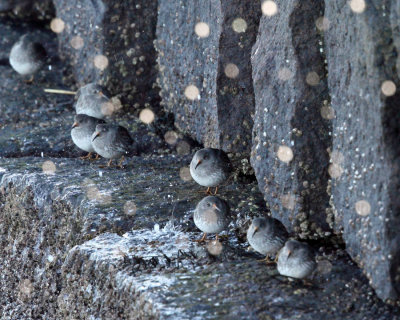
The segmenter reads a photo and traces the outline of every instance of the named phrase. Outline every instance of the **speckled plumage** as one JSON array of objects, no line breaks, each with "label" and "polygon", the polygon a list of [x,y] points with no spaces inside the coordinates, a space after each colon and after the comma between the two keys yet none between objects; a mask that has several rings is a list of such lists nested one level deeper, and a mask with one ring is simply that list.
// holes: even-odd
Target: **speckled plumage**
[{"label": "speckled plumage", "polygon": [[224,151],[217,149],[209,148],[205,148],[196,152],[191,161],[190,166],[190,171],[191,175],[196,182],[201,185],[207,187],[216,187],[223,183],[226,179],[227,180],[231,172],[231,165],[230,161],[228,157]]},{"label": "speckled plumage", "polygon": [[316,266],[315,255],[314,251],[308,244],[294,240],[288,240],[279,253],[277,265],[278,272],[282,275],[294,278],[302,279],[308,277],[315,270]]},{"label": "speckled plumage", "polygon": [[229,222],[229,207],[227,203],[219,197],[213,196],[207,196],[200,201],[197,205],[194,214],[194,223],[199,229],[205,233],[214,233],[218,234],[226,228]]},{"label": "speckled plumage", "polygon": [[39,43],[31,40],[28,34],[25,34],[14,44],[10,52],[9,60],[10,64],[15,71],[22,75],[31,75],[38,71],[45,63],[47,54],[43,46]]},{"label": "speckled plumage", "polygon": [[77,114],[74,118],[74,124],[71,130],[71,137],[76,146],[81,149],[87,152],[94,152],[94,149],[92,145],[92,135],[95,131],[97,124],[104,124],[106,121],[99,119],[83,114]]},{"label": "speckled plumage", "polygon": [[130,135],[127,129],[121,126],[108,124],[100,124],[96,126],[96,130],[92,135],[92,144],[95,152],[101,156],[108,159],[116,159],[126,155],[130,155],[134,149],[133,140]]},{"label": "speckled plumage", "polygon": [[270,217],[264,217],[260,218],[255,218],[252,222],[247,231],[247,238],[249,243],[255,251],[267,256],[269,255],[276,254],[283,246],[285,242],[288,238],[288,233],[284,225],[278,220],[274,218]]},{"label": "speckled plumage", "polygon": [[105,117],[104,110],[104,104],[111,102],[104,92],[105,90],[101,86],[94,83],[90,83],[80,88],[77,94],[78,99],[75,105],[75,109],[77,114],[85,114],[97,118],[102,119]]}]

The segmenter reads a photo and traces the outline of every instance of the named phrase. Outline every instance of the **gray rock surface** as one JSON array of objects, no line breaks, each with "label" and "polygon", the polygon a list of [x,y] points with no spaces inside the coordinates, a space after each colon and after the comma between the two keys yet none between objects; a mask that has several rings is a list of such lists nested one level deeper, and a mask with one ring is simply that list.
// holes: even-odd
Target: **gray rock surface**
[{"label": "gray rock surface", "polygon": [[[162,0],[159,1],[156,45],[158,53],[160,95],[165,109],[170,112],[174,113],[176,126],[194,139],[209,147],[221,148],[227,151],[241,152],[250,150],[252,119],[254,111],[254,98],[251,80],[250,52],[255,39],[261,12],[259,3],[255,1],[228,1],[224,0],[190,1],[185,2]],[[190,86],[196,86],[198,95],[193,87],[190,93],[185,90]],[[198,23],[205,23],[199,27]]]},{"label": "gray rock surface", "polygon": [[331,145],[330,131],[332,126],[329,120],[323,118],[321,114],[325,104],[329,99],[327,88],[323,54],[321,52],[322,37],[316,29],[315,22],[324,10],[323,2],[306,2],[294,1],[276,1],[279,11],[277,15],[261,17],[258,39],[253,48],[251,60],[253,69],[254,90],[256,107],[255,111],[251,160],[261,191],[270,208],[272,215],[280,220],[291,230],[303,238],[322,238],[330,235],[330,229],[326,219],[326,211],[329,207],[328,182],[328,168],[329,156],[327,150]]},{"label": "gray rock surface", "polygon": [[[234,183],[221,189],[221,195],[229,201],[238,220],[237,225],[231,224],[228,232],[229,238],[219,247],[206,248],[192,241],[201,237],[201,232],[195,229],[191,216],[196,203],[204,196],[194,181],[184,181],[179,176],[180,168],[188,165],[190,157],[155,156],[144,158],[134,158],[124,170],[108,169],[101,170],[95,165],[72,159],[29,158],[9,159],[0,165],[0,244],[3,254],[0,264],[2,275],[0,279],[0,319],[138,319],[142,318],[167,319],[226,319],[230,318],[257,319],[325,317],[323,319],[393,319],[400,316],[399,310],[383,304],[368,285],[367,280],[341,249],[320,249],[320,268],[312,286],[292,281],[278,275],[275,268],[256,261],[256,255],[246,250],[248,244],[244,241],[245,223],[253,216],[264,211],[255,205],[262,199],[255,183],[245,185]],[[42,172],[43,160],[53,161],[56,169],[54,174]]]},{"label": "gray rock surface", "polygon": [[[89,1],[53,0],[58,17],[64,21],[65,27],[64,31],[58,34],[59,40],[59,52],[64,61],[72,65],[74,79],[79,86],[92,82],[96,82],[105,86],[113,96],[118,95],[121,99],[123,105],[130,109],[141,109],[147,106],[158,110],[159,100],[158,91],[154,85],[156,78],[156,57],[153,42],[155,36],[157,1],[121,1],[109,0]],[[107,64],[101,63],[104,56],[107,60]],[[100,58],[97,63],[96,57]]]},{"label": "gray rock surface", "polygon": [[[336,231],[343,234],[347,250],[355,261],[361,266],[381,299],[400,299],[400,200],[398,195],[400,186],[400,147],[399,140],[400,106],[398,56],[400,40],[398,31],[399,1],[387,1],[383,4],[378,1],[367,1],[365,11],[358,13],[353,12],[347,2],[343,1],[325,1],[325,15],[329,22],[329,27],[324,36],[328,66],[328,82],[332,107],[336,116],[333,122],[331,168],[333,175],[331,183],[331,202],[334,214],[333,225]],[[381,88],[385,80],[391,80],[397,87],[396,94],[389,96],[385,95]]]}]

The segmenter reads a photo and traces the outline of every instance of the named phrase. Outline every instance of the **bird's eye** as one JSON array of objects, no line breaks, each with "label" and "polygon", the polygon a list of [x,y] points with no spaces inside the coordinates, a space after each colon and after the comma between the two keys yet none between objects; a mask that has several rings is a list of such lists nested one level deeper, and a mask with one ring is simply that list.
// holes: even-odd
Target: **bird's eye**
[{"label": "bird's eye", "polygon": [[206,160],[208,159],[208,155],[204,155],[203,159]]},{"label": "bird's eye", "polygon": [[207,206],[210,207],[211,205],[211,203],[207,203]]}]

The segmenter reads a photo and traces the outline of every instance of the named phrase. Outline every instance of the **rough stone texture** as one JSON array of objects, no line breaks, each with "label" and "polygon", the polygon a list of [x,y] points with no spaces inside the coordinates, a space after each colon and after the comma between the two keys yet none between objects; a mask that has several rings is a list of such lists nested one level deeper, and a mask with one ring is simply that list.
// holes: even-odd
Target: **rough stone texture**
[{"label": "rough stone texture", "polygon": [[[330,27],[325,33],[328,68],[328,81],[332,106],[335,111],[336,117],[333,122],[333,142],[332,151],[336,153],[331,162],[340,174],[331,181],[331,202],[334,209],[334,225],[336,232],[341,232],[346,243],[347,250],[355,261],[361,266],[381,299],[400,299],[400,200],[399,195],[400,183],[399,179],[400,159],[399,128],[400,118],[399,107],[400,103],[398,58],[399,46],[399,1],[366,1],[366,10],[358,14],[352,12],[346,0],[342,1],[325,1],[326,8],[325,14],[330,23]],[[392,80],[397,85],[397,93],[387,98],[381,91],[381,86],[384,80]],[[359,201],[366,201],[371,208],[362,215],[357,214],[356,205]]]},{"label": "rough stone texture", "polygon": [[[216,257],[210,256],[205,248],[192,242],[193,235],[179,230],[179,225],[174,227],[169,225],[157,231],[151,230],[139,230],[127,233],[123,237],[107,233],[76,247],[69,253],[63,266],[63,288],[59,297],[60,317],[70,319],[223,319],[394,319],[400,316],[399,310],[385,305],[376,297],[359,270],[342,251],[327,253],[319,265],[329,266],[330,270],[322,268],[311,286],[279,276],[274,266],[268,266],[243,253],[229,256],[223,253]],[[224,242],[224,250],[233,244]]]},{"label": "rough stone texture", "polygon": [[[228,1],[224,0],[190,1],[175,1],[159,0],[156,44],[158,53],[160,95],[165,109],[174,113],[176,126],[194,139],[209,147],[221,148],[227,151],[241,152],[250,150],[252,115],[254,111],[254,98],[251,80],[250,52],[256,36],[260,14],[260,4],[256,1]],[[208,25],[210,32],[208,37],[200,38],[195,32],[195,27],[198,22],[203,22]],[[191,100],[185,96],[185,90],[190,84],[197,87],[199,91],[199,99]],[[226,76],[224,70],[228,63],[235,64],[239,70],[239,75],[233,79]],[[231,24],[238,18],[243,19],[247,25],[246,32],[235,32]]]},{"label": "rough stone texture", "polygon": [[[16,157],[33,156],[56,157],[76,157],[85,153],[74,146],[70,136],[71,126],[73,122],[74,110],[73,105],[74,101],[73,96],[44,93],[43,88],[49,88],[70,89],[64,85],[65,79],[64,75],[69,73],[68,66],[61,62],[57,55],[57,39],[54,33],[44,28],[37,28],[31,23],[20,23],[4,15],[0,15],[0,45],[0,61],[6,61],[0,65],[0,157]],[[8,56],[13,44],[26,32],[31,32],[35,38],[44,45],[48,53],[47,65],[36,75],[33,84],[27,84],[21,76],[14,71],[8,63]],[[165,131],[171,127],[168,120],[161,113],[152,126],[145,125],[132,113],[124,113],[119,110],[105,120],[118,123],[129,129],[134,139],[141,144],[140,151],[146,153],[162,150],[167,151],[173,147],[168,148],[163,138]]]},{"label": "rough stone texture", "polygon": [[[180,168],[189,165],[190,157],[178,158],[174,156],[156,156],[149,158],[134,158],[124,170],[110,169],[100,170],[97,165],[74,159],[24,158],[2,160],[0,167],[0,227],[1,251],[5,253],[0,261],[2,276],[0,280],[0,319],[11,319],[36,318],[41,314],[47,319],[59,319],[55,312],[58,308],[57,299],[64,299],[64,294],[57,298],[63,286],[62,281],[68,282],[68,275],[62,280],[61,267],[70,249],[74,246],[105,232],[113,232],[121,235],[131,229],[144,230],[153,228],[157,224],[164,227],[167,223],[175,223],[186,233],[196,229],[191,219],[191,212],[204,195],[201,188],[192,181],[186,182],[179,177]],[[229,201],[239,220],[230,226],[230,235],[233,244],[237,243],[235,234],[239,232],[244,235],[245,223],[253,216],[260,213],[260,205],[262,198],[257,189],[256,182],[244,185],[234,184],[222,188],[224,197]],[[52,161],[56,169],[55,174],[45,174],[42,169],[44,161]],[[137,210],[132,214],[127,211],[129,200],[135,204]],[[233,248],[226,256],[237,256],[241,251]],[[111,306],[105,303],[101,307],[103,311]],[[201,232],[196,232],[195,236],[199,238]],[[71,296],[77,293],[69,292]]]},{"label": "rough stone texture", "polygon": [[0,0],[0,12],[7,12],[14,16],[18,17],[20,19],[25,21],[29,20],[39,22],[39,21],[48,22],[54,15],[55,10],[52,1],[53,0]]},{"label": "rough stone texture", "polygon": [[[154,85],[156,78],[156,56],[153,44],[157,15],[157,1],[124,1],[106,0],[90,1],[53,0],[57,13],[57,17],[65,21],[65,30],[59,34],[59,48],[60,56],[68,63],[72,65],[74,78],[79,86],[92,82],[97,82],[104,85],[112,95],[117,95],[126,107],[138,109],[147,106],[157,110],[159,102],[158,91]],[[95,67],[94,60],[97,55],[104,55],[108,60],[108,66],[103,70]],[[84,42],[81,48],[76,49],[71,45],[71,41],[76,41],[78,36]]]},{"label": "rough stone texture", "polygon": [[[329,133],[331,126],[330,122],[321,116],[321,111],[328,99],[323,55],[320,51],[321,38],[315,26],[316,19],[323,14],[324,7],[322,2],[308,1],[275,1],[280,12],[272,17],[262,16],[257,41],[253,48],[252,58],[254,89],[256,107],[253,132],[253,143],[251,155],[251,163],[254,168],[261,192],[269,205],[272,215],[282,221],[287,227],[303,238],[321,238],[330,234],[330,229],[326,220],[326,210],[329,206],[329,198],[327,190],[329,156],[327,150],[331,144]],[[293,159],[287,163],[278,158],[280,146],[290,148],[293,154]],[[313,71],[320,77],[316,83],[310,82],[309,75]]]}]

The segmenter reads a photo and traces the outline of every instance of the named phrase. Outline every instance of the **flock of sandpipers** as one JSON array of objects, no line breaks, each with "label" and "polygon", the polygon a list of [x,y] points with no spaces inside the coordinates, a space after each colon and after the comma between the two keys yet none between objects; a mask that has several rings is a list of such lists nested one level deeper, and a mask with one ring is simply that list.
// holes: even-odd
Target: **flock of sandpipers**
[{"label": "flock of sandpipers", "polygon": [[[82,159],[92,159],[92,153],[99,155],[109,160],[107,166],[111,166],[113,159],[120,159],[118,166],[122,167],[124,156],[130,156],[136,152],[134,141],[126,128],[118,125],[105,123],[104,105],[110,101],[102,87],[91,82],[79,89],[75,106],[76,113],[71,131],[71,137],[76,146],[89,154]],[[208,233],[216,234],[216,238],[218,242],[218,234],[228,227],[230,219],[230,211],[228,203],[217,195],[218,187],[227,180],[231,173],[232,169],[229,158],[222,149],[204,148],[195,153],[190,164],[190,174],[199,185],[209,188],[205,191],[209,194],[197,204],[194,214],[194,223],[205,235],[197,242],[204,242]],[[266,256],[264,260],[268,263],[276,263],[278,272],[285,276],[302,279],[310,276],[316,268],[315,255],[313,249],[307,244],[290,238],[284,225],[277,219],[270,217],[259,217],[252,220],[251,224],[247,231],[247,239],[252,248],[259,253]],[[45,64],[46,52],[42,45],[31,40],[29,35],[24,35],[13,46],[9,56],[10,65],[20,74],[25,76],[34,74]],[[215,188],[214,194],[211,193],[211,188]]]}]

